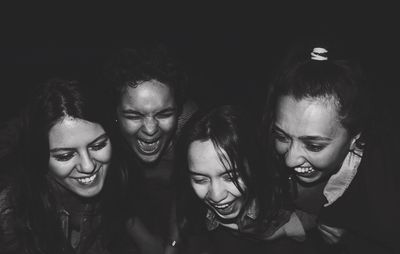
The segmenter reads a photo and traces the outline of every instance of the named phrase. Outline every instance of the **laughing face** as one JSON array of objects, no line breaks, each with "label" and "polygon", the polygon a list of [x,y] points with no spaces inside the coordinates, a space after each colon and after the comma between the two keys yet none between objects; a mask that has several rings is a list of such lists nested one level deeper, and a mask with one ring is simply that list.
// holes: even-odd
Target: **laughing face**
[{"label": "laughing face", "polygon": [[337,109],[335,98],[305,98],[297,100],[291,96],[282,96],[278,102],[275,123],[273,127],[273,132],[276,151],[281,155],[287,167],[290,168],[300,181],[307,183],[312,183],[321,179],[325,179],[337,171],[341,166],[345,157],[350,149],[354,148],[357,137],[351,137],[348,132],[341,124]]},{"label": "laughing face", "polygon": [[[222,219],[234,219],[237,217],[244,206],[244,197],[234,183],[229,173],[230,169],[226,169],[218,156],[213,143],[209,140],[206,141],[195,141],[190,144],[188,152],[188,160],[191,185],[197,196],[203,201]],[[238,181],[242,189],[245,190],[244,182],[239,178]]]},{"label": "laughing face", "polygon": [[172,136],[174,135],[177,122],[177,109],[173,93],[169,87],[155,80],[140,83],[137,87],[132,87],[128,86],[121,97],[121,102],[117,110],[117,113],[120,129],[125,139],[139,159],[146,163],[152,163],[158,160],[171,143]]},{"label": "laughing face", "polygon": [[112,149],[110,141],[101,125],[80,119],[67,117],[57,123],[49,130],[49,147],[50,151],[49,162],[49,175],[63,186],[78,195],[84,197],[92,197],[98,194],[102,190],[111,158]]}]

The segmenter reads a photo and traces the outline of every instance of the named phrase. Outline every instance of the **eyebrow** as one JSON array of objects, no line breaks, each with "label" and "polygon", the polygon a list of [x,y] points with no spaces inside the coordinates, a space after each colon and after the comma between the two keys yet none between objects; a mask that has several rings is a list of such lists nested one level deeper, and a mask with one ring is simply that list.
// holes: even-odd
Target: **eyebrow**
[{"label": "eyebrow", "polygon": [[[228,174],[232,174],[235,173],[233,172],[238,170],[236,170],[227,170],[217,176],[222,176]],[[195,172],[194,172],[190,170],[189,169],[189,174],[194,175],[208,177],[208,175]]]},{"label": "eyebrow", "polygon": [[[121,113],[126,114],[135,114],[143,116],[144,114],[138,111],[131,109],[125,109],[121,111],[123,112]],[[156,113],[156,114],[160,114],[170,112],[172,112],[176,110],[176,107],[169,107],[167,108],[166,108]]]},{"label": "eyebrow", "polygon": [[[317,136],[312,136],[306,135],[308,136],[301,136],[297,138],[303,141],[332,141],[332,139],[327,137]],[[286,136],[292,136],[290,135],[280,128],[278,126],[274,125],[273,127],[273,131],[277,131],[281,132]]]},{"label": "eyebrow", "polygon": [[[71,151],[75,150],[75,148],[63,147],[58,147],[48,150],[52,153],[62,151]],[[100,135],[88,144],[89,146],[92,145],[100,140],[104,139],[108,139],[108,135],[105,133],[104,133]]]}]

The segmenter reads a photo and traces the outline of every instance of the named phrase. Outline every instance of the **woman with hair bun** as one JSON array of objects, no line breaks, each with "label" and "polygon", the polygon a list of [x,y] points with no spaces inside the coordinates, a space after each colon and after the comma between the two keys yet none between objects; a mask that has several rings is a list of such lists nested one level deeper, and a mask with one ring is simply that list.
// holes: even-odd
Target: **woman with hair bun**
[{"label": "woman with hair bun", "polygon": [[302,52],[304,57],[297,58],[294,62],[286,63],[271,85],[263,117],[266,153],[269,158],[270,166],[278,168],[281,175],[287,182],[297,210],[295,214],[299,217],[309,239],[313,239],[324,252],[343,253],[398,253],[399,219],[399,190],[396,157],[399,153],[398,145],[399,141],[397,133],[378,128],[385,123],[378,123],[372,119],[371,107],[373,103],[369,85],[359,64],[354,59],[338,56],[339,50],[325,43],[315,43]]}]

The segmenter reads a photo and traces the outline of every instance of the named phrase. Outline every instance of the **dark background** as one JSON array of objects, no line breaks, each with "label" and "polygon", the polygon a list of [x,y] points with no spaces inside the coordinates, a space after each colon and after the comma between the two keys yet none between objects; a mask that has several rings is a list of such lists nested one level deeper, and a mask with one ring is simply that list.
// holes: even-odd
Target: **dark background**
[{"label": "dark background", "polygon": [[61,6],[40,12],[31,11],[27,6],[19,11],[17,16],[11,15],[3,20],[0,53],[0,120],[8,119],[18,112],[26,101],[35,85],[51,77],[60,76],[72,77],[89,80],[99,75],[100,64],[111,50],[118,47],[130,47],[138,41],[161,41],[173,49],[184,64],[189,74],[192,96],[201,104],[209,105],[227,103],[237,103],[247,105],[251,109],[257,109],[262,103],[269,79],[289,44],[306,36],[322,34],[331,36],[352,47],[362,61],[370,77],[376,84],[376,105],[394,109],[398,106],[397,89],[399,85],[396,75],[399,71],[398,39],[399,27],[392,6],[359,4],[322,3],[306,6],[302,5],[296,6],[289,4],[278,6],[224,5],[218,6],[212,5],[172,6],[124,7],[116,9],[106,6],[106,11],[99,12],[91,8],[85,9],[68,6]]}]

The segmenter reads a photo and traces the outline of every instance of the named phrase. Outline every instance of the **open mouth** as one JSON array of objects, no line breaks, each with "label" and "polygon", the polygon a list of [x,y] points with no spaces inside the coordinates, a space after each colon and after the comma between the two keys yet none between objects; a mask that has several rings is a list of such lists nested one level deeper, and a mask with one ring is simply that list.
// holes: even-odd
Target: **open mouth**
[{"label": "open mouth", "polygon": [[76,178],[77,182],[83,185],[89,185],[93,183],[97,178],[99,170],[96,173],[90,176],[86,177]]},{"label": "open mouth", "polygon": [[145,154],[151,154],[155,153],[159,150],[160,146],[160,141],[159,139],[155,141],[151,142],[146,141],[137,139],[137,142],[139,150]]},{"label": "open mouth", "polygon": [[226,215],[231,214],[234,201],[232,201],[227,203],[221,204],[210,204],[216,211],[222,215]]},{"label": "open mouth", "polygon": [[314,176],[314,174],[318,171],[316,170],[312,167],[296,167],[292,170],[294,170],[296,174],[297,175],[305,177],[309,177]]}]

